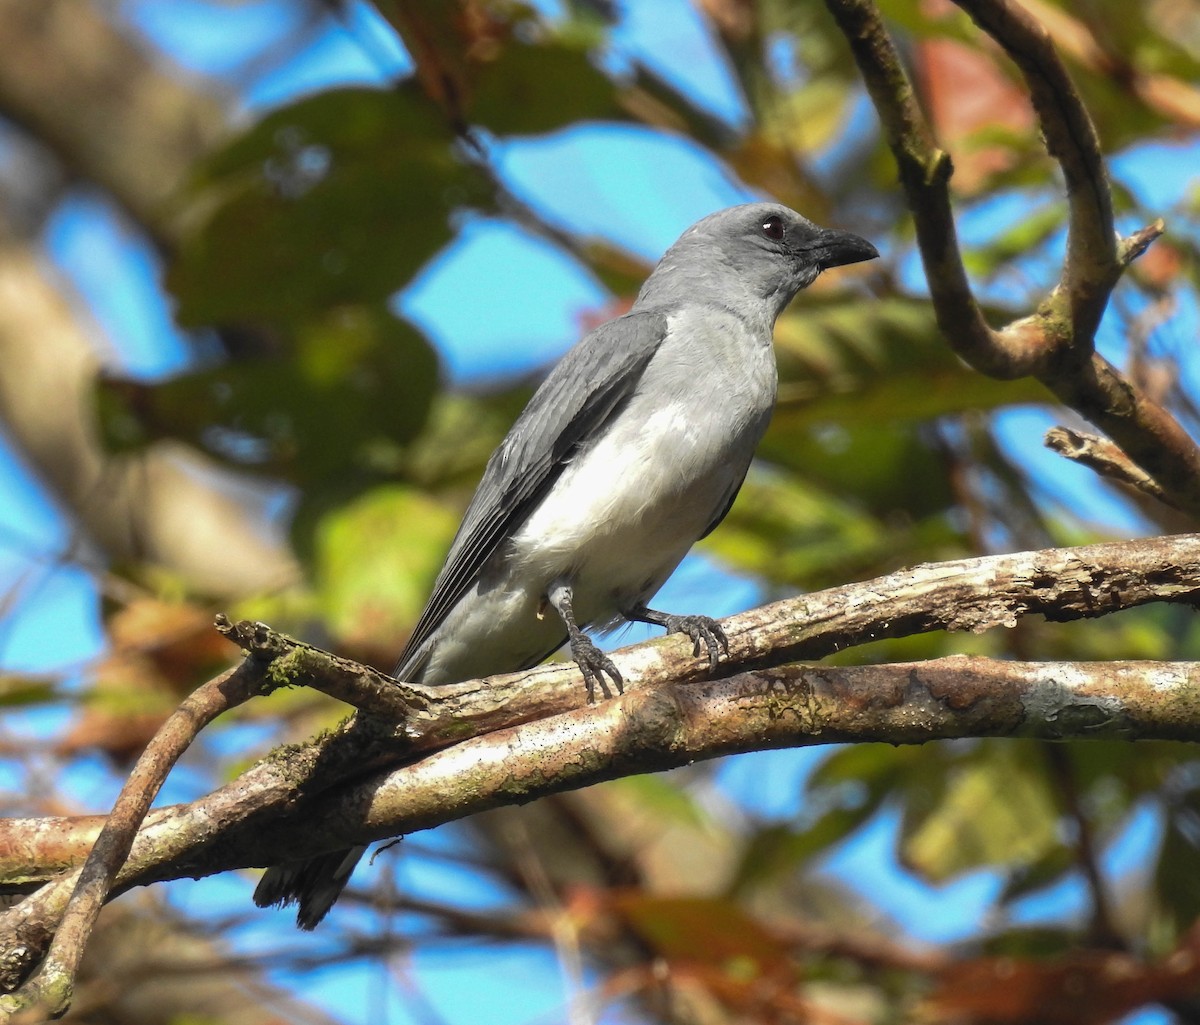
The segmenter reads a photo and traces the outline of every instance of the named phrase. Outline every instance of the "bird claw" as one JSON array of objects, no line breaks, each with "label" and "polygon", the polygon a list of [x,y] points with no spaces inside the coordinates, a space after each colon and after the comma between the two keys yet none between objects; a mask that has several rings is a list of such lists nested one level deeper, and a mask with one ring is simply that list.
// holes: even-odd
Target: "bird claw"
[{"label": "bird claw", "polygon": [[623,694],[623,678],[610,658],[584,634],[581,632],[570,640],[571,655],[578,664],[585,681],[588,703],[592,705],[595,701],[595,688],[598,681],[605,698],[612,698],[612,693],[605,679],[605,673],[612,680],[619,694]]},{"label": "bird claw", "polygon": [[721,652],[729,656],[729,647],[727,635],[719,623],[710,617],[701,615],[673,615],[667,614],[664,625],[668,633],[684,633],[693,640],[693,657],[700,657],[702,642],[706,648],[710,669],[716,669]]}]

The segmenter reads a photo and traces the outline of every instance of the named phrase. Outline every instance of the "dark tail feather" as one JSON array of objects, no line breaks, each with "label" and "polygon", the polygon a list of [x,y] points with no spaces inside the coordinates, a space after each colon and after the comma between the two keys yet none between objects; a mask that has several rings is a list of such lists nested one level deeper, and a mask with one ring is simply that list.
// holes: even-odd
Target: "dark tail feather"
[{"label": "dark tail feather", "polygon": [[254,903],[260,907],[297,905],[297,925],[304,930],[313,930],[331,908],[346,885],[355,867],[368,847],[364,845],[340,851],[331,852],[306,860],[288,862],[268,869],[261,878],[254,893]]}]

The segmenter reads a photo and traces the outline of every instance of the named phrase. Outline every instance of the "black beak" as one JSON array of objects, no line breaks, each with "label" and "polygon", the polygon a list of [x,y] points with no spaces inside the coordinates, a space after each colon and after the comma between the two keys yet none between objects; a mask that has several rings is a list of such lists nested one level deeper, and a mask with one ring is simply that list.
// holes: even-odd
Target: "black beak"
[{"label": "black beak", "polygon": [[810,246],[810,253],[821,270],[862,262],[878,258],[879,253],[873,244],[861,237],[851,233],[832,229],[822,229]]}]

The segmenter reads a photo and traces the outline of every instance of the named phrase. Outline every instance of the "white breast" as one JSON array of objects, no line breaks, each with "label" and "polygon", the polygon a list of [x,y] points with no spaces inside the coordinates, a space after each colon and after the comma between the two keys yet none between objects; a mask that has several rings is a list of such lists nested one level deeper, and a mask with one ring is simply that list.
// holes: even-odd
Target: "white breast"
[{"label": "white breast", "polygon": [[576,617],[581,624],[610,626],[623,610],[650,599],[720,512],[745,473],[774,405],[777,375],[768,336],[750,332],[740,320],[722,310],[694,310],[671,318],[667,335],[626,405],[617,412],[610,427],[577,455],[476,586],[457,604],[428,642],[428,658],[421,676],[429,683],[456,680],[522,665],[544,656],[566,633],[554,611],[543,606],[549,585],[564,578],[572,584]]},{"label": "white breast", "polygon": [[512,561],[516,574],[548,583],[565,576],[573,581],[576,609],[581,619],[605,623],[619,611],[651,596],[717,516],[744,475],[774,403],[776,375],[771,347],[750,336],[740,321],[722,312],[707,311],[702,318],[695,314],[671,318],[667,338],[648,367],[635,394],[607,432],[571,464],[514,539]]}]

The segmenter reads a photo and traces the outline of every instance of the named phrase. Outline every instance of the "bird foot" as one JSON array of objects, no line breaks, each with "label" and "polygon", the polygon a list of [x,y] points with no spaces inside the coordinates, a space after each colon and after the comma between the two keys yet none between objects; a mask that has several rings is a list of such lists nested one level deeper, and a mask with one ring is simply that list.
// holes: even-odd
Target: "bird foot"
[{"label": "bird foot", "polygon": [[612,693],[605,679],[606,674],[614,683],[619,694],[623,694],[623,678],[610,658],[582,631],[572,631],[570,638],[570,651],[584,677],[589,705],[595,702],[595,688],[598,681],[605,698],[612,698]]},{"label": "bird foot", "polygon": [[595,703],[595,687],[597,680],[606,698],[611,698],[612,694],[605,680],[606,673],[616,686],[618,693],[623,694],[623,679],[613,663],[578,626],[575,620],[573,608],[573,591],[568,581],[561,580],[556,582],[546,591],[545,598],[557,611],[567,629],[572,656],[577,663],[585,680],[588,703]]},{"label": "bird foot", "polygon": [[720,624],[710,617],[701,615],[678,615],[664,614],[662,624],[668,633],[684,633],[693,640],[693,657],[700,657],[702,642],[706,649],[711,670],[716,668],[721,654],[729,655],[728,638]]}]

